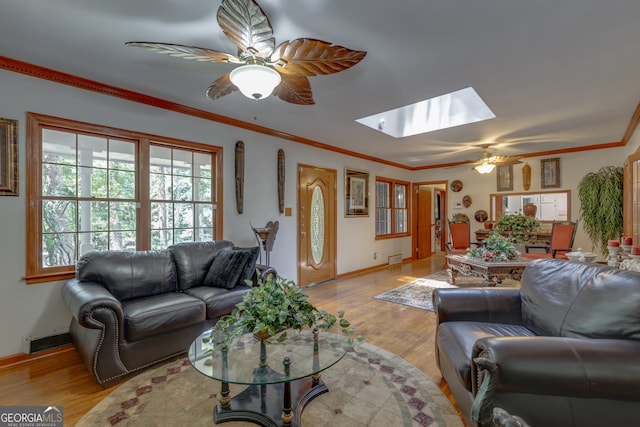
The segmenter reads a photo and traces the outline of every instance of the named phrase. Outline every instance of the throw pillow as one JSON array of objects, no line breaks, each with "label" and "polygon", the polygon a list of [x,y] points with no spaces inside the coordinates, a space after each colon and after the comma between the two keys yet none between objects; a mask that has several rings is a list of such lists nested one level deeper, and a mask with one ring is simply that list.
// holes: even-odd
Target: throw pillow
[{"label": "throw pillow", "polygon": [[204,285],[209,286],[231,289],[239,283],[244,283],[244,277],[250,267],[252,271],[255,269],[255,260],[258,253],[259,252],[242,248],[232,248],[234,249],[222,250],[217,253],[204,280]]},{"label": "throw pillow", "polygon": [[238,280],[237,284],[246,285],[245,280],[251,280],[255,272],[257,260],[261,249],[257,246],[254,247],[246,248],[235,248],[233,249],[246,252],[249,254],[249,258],[246,263],[243,271]]}]

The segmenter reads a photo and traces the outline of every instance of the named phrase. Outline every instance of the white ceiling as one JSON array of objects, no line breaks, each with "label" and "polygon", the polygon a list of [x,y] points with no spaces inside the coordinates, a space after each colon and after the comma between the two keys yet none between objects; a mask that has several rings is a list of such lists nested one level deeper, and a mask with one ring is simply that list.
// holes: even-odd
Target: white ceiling
[{"label": "white ceiling", "polygon": [[[256,103],[235,92],[214,102],[205,97],[205,90],[213,81],[231,69],[229,65],[189,61],[125,46],[126,41],[154,41],[205,47],[235,54],[235,46],[224,36],[215,19],[220,0],[12,0],[3,2],[0,11],[0,55],[237,119],[412,168],[477,159],[481,153],[480,145],[491,144],[494,155],[519,155],[620,141],[640,99],[640,0],[392,0],[257,0],[271,21],[277,43],[301,37],[316,38],[368,53],[361,63],[342,73],[310,78],[316,105],[296,106],[272,97]],[[355,119],[472,86],[497,117],[490,120],[399,140],[356,123]]]}]

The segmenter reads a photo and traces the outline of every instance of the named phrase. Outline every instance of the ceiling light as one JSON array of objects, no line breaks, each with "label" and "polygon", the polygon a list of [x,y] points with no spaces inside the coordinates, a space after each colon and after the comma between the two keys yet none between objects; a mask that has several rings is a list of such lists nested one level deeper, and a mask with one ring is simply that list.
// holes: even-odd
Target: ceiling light
[{"label": "ceiling light", "polygon": [[482,164],[477,165],[472,168],[481,174],[487,174],[491,173],[494,169],[496,165],[492,163],[486,162],[480,163]]},{"label": "ceiling light", "polygon": [[268,97],[281,82],[280,74],[272,68],[262,65],[250,64],[241,66],[232,70],[229,77],[232,83],[247,97],[256,101]]}]

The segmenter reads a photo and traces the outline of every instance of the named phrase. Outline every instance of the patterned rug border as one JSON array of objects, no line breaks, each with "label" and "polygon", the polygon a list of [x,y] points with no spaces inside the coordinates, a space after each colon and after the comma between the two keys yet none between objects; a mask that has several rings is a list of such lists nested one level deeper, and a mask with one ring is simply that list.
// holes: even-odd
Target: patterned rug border
[{"label": "patterned rug border", "polygon": [[[314,399],[303,412],[301,424],[306,427],[328,427],[387,426],[460,427],[464,426],[453,406],[435,383],[417,368],[398,356],[381,348],[365,342],[350,349],[344,359],[321,375],[331,391]],[[142,373],[120,386],[82,417],[75,427],[122,426],[160,427],[180,425],[199,426],[213,426],[212,413],[218,397],[221,384],[196,372],[185,358],[170,362]],[[231,384],[232,397],[246,387]],[[242,423],[230,423],[225,426],[254,425]],[[164,401],[159,402],[156,396],[165,397]]]}]

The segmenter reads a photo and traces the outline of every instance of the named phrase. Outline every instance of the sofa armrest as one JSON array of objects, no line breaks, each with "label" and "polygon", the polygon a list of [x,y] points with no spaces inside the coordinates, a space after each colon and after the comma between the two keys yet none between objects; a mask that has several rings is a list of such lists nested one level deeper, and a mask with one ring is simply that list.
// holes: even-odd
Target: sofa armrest
[{"label": "sofa armrest", "polygon": [[489,337],[480,339],[474,344],[473,354],[472,377],[478,381],[473,384],[475,397],[472,412],[474,420],[481,425],[491,416],[492,404],[492,397],[496,392],[521,393],[586,398],[619,400],[640,402],[640,371],[637,364],[640,359],[640,342],[630,340],[608,339],[586,339],[559,337],[536,337]]},{"label": "sofa armrest", "polygon": [[62,293],[63,299],[73,316],[81,326],[92,329],[103,329],[110,324],[112,328],[117,328],[118,336],[123,337],[123,330],[124,318],[123,309],[120,301],[116,298],[105,288],[101,285],[90,281],[79,281],[76,279],[71,279],[64,284],[62,288]]},{"label": "sofa armrest", "polygon": [[450,321],[473,321],[512,324],[522,324],[520,290],[516,288],[494,288],[490,289],[476,288],[436,288],[433,293],[433,305],[436,311],[438,324]]}]

